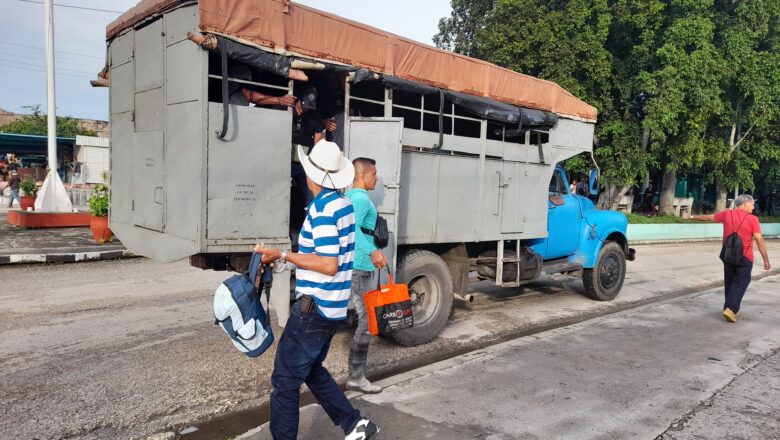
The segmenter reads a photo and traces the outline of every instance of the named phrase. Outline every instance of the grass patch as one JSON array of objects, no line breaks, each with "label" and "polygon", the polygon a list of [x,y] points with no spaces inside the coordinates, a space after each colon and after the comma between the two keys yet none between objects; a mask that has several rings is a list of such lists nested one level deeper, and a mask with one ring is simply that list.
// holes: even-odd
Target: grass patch
[{"label": "grass patch", "polygon": [[[667,215],[649,216],[631,213],[625,215],[627,216],[629,224],[667,224],[690,223],[708,223],[689,219],[685,219],[672,215]],[[759,216],[759,221],[762,223],[780,223],[780,216]]]},{"label": "grass patch", "polygon": [[696,221],[679,217],[672,215],[666,215],[650,216],[630,213],[626,214],[629,224],[662,224],[685,223],[700,223]]}]

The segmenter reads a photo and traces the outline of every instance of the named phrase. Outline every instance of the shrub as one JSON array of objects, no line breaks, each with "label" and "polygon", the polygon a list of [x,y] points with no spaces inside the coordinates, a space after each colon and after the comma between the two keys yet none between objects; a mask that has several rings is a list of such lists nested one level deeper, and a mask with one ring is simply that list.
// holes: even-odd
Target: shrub
[{"label": "shrub", "polygon": [[89,208],[93,215],[99,217],[107,216],[109,208],[109,191],[107,186],[99,183],[95,188],[94,194],[89,198],[88,202]]},{"label": "shrub", "polygon": [[35,180],[27,176],[20,184],[20,188],[22,192],[22,195],[36,197],[38,190],[37,184]]}]

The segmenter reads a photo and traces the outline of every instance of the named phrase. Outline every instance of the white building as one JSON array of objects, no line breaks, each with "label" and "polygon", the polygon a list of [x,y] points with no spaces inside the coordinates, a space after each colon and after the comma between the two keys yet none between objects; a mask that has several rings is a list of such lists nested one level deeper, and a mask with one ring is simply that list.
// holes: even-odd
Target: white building
[{"label": "white building", "polygon": [[108,173],[110,168],[109,145],[109,138],[86,136],[77,135],[74,149],[74,158],[79,164],[73,175],[74,178],[73,183],[91,184],[103,183],[103,172]]}]

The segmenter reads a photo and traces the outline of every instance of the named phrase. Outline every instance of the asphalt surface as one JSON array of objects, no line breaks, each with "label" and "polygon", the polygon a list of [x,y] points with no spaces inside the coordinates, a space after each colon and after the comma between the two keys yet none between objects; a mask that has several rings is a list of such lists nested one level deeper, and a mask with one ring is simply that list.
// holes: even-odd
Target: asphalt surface
[{"label": "asphalt surface", "polygon": [[[84,439],[109,438],[144,438],[155,433],[173,432],[239,411],[251,414],[268,400],[273,355],[251,360],[237,352],[212,320],[211,303],[214,288],[229,274],[190,268],[186,262],[159,264],[143,259],[54,265],[0,266],[0,371],[0,406],[5,410],[0,420],[0,438],[61,438]],[[606,313],[638,303],[719,283],[722,276],[717,243],[638,246],[638,261],[629,263],[629,275],[618,299],[605,304],[583,298],[580,280],[541,282],[522,289],[499,289],[482,282],[474,286],[475,301],[470,307],[459,302],[451,323],[439,338],[421,347],[403,348],[377,338],[372,345],[368,370],[374,375],[391,372],[405,365],[411,367],[451,353],[460,353],[543,327]],[[346,329],[335,336],[326,365],[339,382],[345,380],[350,329]],[[769,241],[770,252],[778,261],[780,242]]]},{"label": "asphalt surface", "polygon": [[[381,428],[383,440],[436,438],[459,439],[714,439],[780,439],[780,327],[780,276],[772,276],[755,282],[736,325],[726,322],[720,315],[723,295],[718,290],[655,304],[518,339],[473,352],[387,379],[383,393],[356,397],[352,403]],[[300,438],[340,438],[341,431],[333,425],[317,404],[303,408]],[[267,430],[252,437],[257,440],[269,438]]]}]

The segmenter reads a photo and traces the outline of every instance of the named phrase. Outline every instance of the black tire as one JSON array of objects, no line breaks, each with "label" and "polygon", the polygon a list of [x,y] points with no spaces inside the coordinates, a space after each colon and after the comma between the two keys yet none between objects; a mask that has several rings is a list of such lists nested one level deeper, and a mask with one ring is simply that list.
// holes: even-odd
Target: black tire
[{"label": "black tire", "polygon": [[613,299],[617,296],[621,289],[625,278],[626,270],[626,260],[623,248],[618,242],[607,242],[602,248],[599,254],[597,263],[595,268],[584,270],[582,279],[586,294],[589,298],[600,301],[608,301]]},{"label": "black tire", "polygon": [[397,331],[392,334],[391,338],[401,345],[412,346],[426,343],[434,339],[444,328],[450,316],[453,303],[453,285],[451,275],[444,260],[434,253],[423,250],[412,250],[401,256],[396,275],[397,281],[409,285],[413,305],[414,327]]}]

